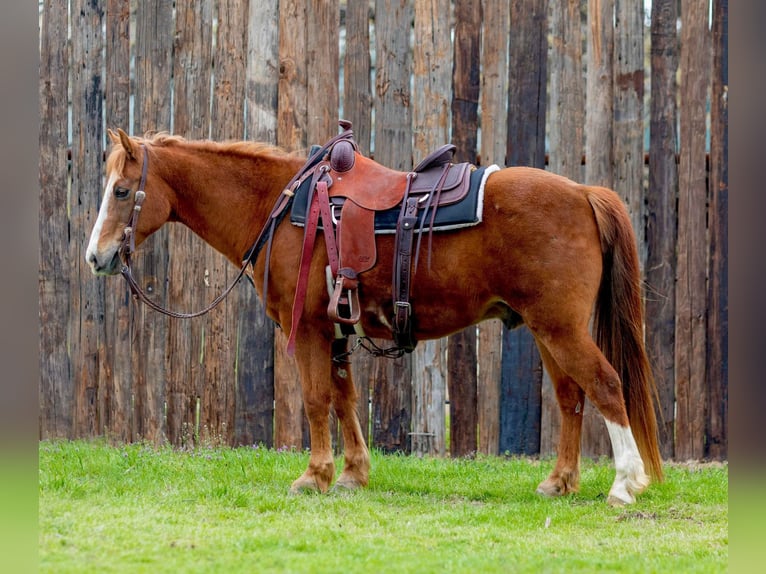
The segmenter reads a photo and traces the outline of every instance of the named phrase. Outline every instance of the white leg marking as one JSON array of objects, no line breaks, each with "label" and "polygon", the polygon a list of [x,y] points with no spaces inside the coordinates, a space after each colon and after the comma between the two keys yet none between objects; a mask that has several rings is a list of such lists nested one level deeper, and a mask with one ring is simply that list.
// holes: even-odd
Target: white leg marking
[{"label": "white leg marking", "polygon": [[118,178],[116,174],[112,174],[106,184],[104,196],[98,215],[90,236],[85,256],[88,263],[92,266],[91,256],[94,255],[98,256],[98,245],[103,225],[108,213],[108,208],[113,188]]},{"label": "white leg marking", "polygon": [[640,456],[636,443],[629,426],[624,427],[605,419],[606,424],[612,445],[615,461],[616,477],[608,495],[608,502],[613,505],[632,504],[635,500],[635,495],[643,491],[649,485],[649,478],[645,472],[643,462]]}]

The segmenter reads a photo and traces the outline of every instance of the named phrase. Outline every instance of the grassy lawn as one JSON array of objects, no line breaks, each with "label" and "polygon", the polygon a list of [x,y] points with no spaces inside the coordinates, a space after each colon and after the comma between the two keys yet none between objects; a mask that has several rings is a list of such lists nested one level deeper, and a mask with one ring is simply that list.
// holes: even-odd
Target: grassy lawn
[{"label": "grassy lawn", "polygon": [[185,452],[134,445],[115,447],[95,442],[40,442],[39,452],[39,572],[379,572],[724,572],[728,562],[728,465],[667,466],[665,483],[653,485],[631,508],[611,508],[604,502],[614,474],[610,461],[583,462],[581,493],[562,499],[544,499],[533,492],[552,467],[552,461],[482,457],[475,460],[427,459],[371,453],[373,469],[369,488],[350,494],[288,496],[288,486],[305,468],[309,455],[257,448],[203,449]]}]

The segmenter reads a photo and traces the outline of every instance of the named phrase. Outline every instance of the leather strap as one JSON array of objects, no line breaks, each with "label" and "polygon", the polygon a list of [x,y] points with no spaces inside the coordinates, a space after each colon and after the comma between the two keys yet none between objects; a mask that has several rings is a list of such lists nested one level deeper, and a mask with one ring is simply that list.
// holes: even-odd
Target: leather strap
[{"label": "leather strap", "polygon": [[334,277],[337,274],[339,266],[339,258],[336,238],[329,201],[328,185],[325,181],[320,180],[317,184],[316,189],[316,193],[319,206],[324,238],[327,251],[330,268]]},{"label": "leather strap", "polygon": [[[295,348],[295,340],[303,309],[308,286],[308,280],[315,242],[320,212],[319,200],[317,194],[310,192],[309,198],[310,204],[306,221],[298,275],[292,308],[292,321],[286,351],[289,356],[293,356]],[[318,180],[321,170],[317,170],[313,179]],[[312,182],[312,188],[316,187],[319,182]]]},{"label": "leather strap", "polygon": [[[392,330],[395,344],[410,353],[415,347],[416,343],[412,334],[412,311],[409,298],[412,267],[412,252],[413,236],[417,221],[418,200],[406,193],[403,208],[403,213],[399,219],[395,241],[395,254],[392,291],[394,295],[393,299],[394,311]],[[408,178],[408,184],[413,179]]]}]

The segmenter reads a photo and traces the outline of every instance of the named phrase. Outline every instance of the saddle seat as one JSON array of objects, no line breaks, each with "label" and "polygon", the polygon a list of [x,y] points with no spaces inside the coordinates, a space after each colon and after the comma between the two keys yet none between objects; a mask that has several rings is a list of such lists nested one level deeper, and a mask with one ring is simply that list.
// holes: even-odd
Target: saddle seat
[{"label": "saddle seat", "polygon": [[[468,195],[473,167],[470,163],[451,164],[456,147],[450,144],[442,146],[429,155],[410,172],[397,171],[386,167],[360,154],[351,134],[350,125],[340,124],[346,131],[316,155],[327,152],[311,170],[315,192],[309,196],[306,217],[306,231],[301,262],[301,277],[293,309],[292,341],[300,314],[305,287],[306,267],[309,263],[315,230],[321,219],[333,279],[328,314],[330,319],[338,325],[357,325],[361,317],[359,298],[359,275],[373,268],[377,261],[375,217],[377,212],[384,212],[401,206],[396,228],[392,294],[394,307],[393,328],[394,341],[404,352],[411,352],[415,346],[409,299],[413,237],[421,211],[420,231],[430,230],[438,207],[459,202]],[[427,215],[432,224],[426,227]]]}]

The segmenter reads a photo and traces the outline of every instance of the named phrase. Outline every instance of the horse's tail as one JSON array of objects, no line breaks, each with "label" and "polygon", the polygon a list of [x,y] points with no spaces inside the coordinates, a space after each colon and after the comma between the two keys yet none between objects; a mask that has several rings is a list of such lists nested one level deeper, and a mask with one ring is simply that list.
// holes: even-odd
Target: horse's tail
[{"label": "horse's tail", "polygon": [[587,196],[595,215],[599,232],[603,256],[604,270],[595,310],[594,323],[596,342],[621,379],[630,425],[645,467],[654,480],[661,481],[663,475],[659,450],[655,404],[658,400],[657,388],[650,367],[643,340],[644,315],[639,262],[635,237],[627,210],[617,194],[605,188],[588,187]]}]

